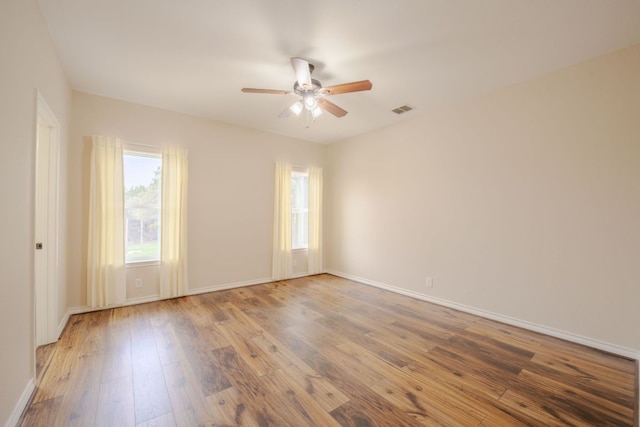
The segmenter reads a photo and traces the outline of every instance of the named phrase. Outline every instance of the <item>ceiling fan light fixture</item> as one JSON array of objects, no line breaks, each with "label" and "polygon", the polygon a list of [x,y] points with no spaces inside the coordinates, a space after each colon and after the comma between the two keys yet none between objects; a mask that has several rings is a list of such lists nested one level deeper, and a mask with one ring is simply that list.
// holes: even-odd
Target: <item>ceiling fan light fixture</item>
[{"label": "ceiling fan light fixture", "polygon": [[301,101],[298,101],[289,107],[292,112],[297,116],[300,114],[304,107]]},{"label": "ceiling fan light fixture", "polygon": [[292,91],[277,90],[271,89],[243,88],[240,90],[245,93],[270,94],[279,94],[283,95],[294,94],[300,97],[298,101],[291,105],[279,114],[278,117],[283,118],[289,117],[293,113],[298,117],[303,110],[307,110],[306,117],[310,115],[315,119],[325,111],[338,118],[344,117],[348,112],[325,98],[332,95],[371,90],[372,84],[369,80],[365,80],[346,83],[325,87],[318,80],[311,78],[311,73],[315,67],[307,61],[298,57],[290,58],[296,77]]},{"label": "ceiling fan light fixture", "polygon": [[317,107],[317,101],[313,95],[309,95],[304,97],[304,106],[307,110],[312,111],[314,111]]}]

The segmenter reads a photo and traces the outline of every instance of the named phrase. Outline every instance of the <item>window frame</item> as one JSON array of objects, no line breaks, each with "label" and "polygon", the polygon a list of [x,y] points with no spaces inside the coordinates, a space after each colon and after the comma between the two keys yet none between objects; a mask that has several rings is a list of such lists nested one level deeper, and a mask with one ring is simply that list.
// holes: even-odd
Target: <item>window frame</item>
[{"label": "window frame", "polygon": [[[309,246],[308,239],[308,229],[309,207],[308,201],[309,193],[309,181],[308,183],[309,175],[308,170],[300,168],[293,168],[291,174],[291,188],[292,192],[291,203],[291,215],[290,219],[291,227],[291,250],[294,252],[308,251]],[[305,198],[306,204],[302,209],[294,208],[294,203],[293,192],[294,186],[293,184],[295,175],[302,176],[306,178]],[[306,232],[306,246],[297,246],[294,237],[294,215],[298,214],[300,213],[305,214]]]},{"label": "window frame", "polygon": [[[124,231],[124,246],[125,265],[127,268],[132,267],[142,267],[148,265],[159,265],[161,261],[161,247],[162,237],[161,233],[162,211],[162,171],[160,176],[160,184],[158,190],[158,204],[157,208],[158,212],[158,248],[157,257],[155,254],[151,257],[139,257],[132,259],[128,259],[127,224],[127,215],[126,211],[127,207],[126,198],[123,202],[123,218],[125,222]],[[162,153],[160,147],[141,146],[129,144],[123,144],[123,198],[126,193],[126,171],[124,166],[125,156],[133,156],[153,158],[158,159],[162,170]]]}]

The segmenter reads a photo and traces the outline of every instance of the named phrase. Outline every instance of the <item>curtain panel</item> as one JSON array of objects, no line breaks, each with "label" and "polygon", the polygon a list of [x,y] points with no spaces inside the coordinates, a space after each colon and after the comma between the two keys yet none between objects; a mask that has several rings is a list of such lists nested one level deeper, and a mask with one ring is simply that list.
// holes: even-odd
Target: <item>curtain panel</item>
[{"label": "curtain panel", "polygon": [[272,280],[279,280],[290,278],[293,274],[292,262],[291,223],[291,181],[292,169],[291,165],[280,162],[276,164],[275,177],[273,241]]},{"label": "curtain panel", "polygon": [[188,176],[188,154],[186,150],[180,147],[163,147],[162,152],[161,229],[160,296],[164,298],[181,296],[186,294],[188,277],[187,270],[187,198]]},{"label": "curtain panel", "polygon": [[126,278],[124,248],[124,206],[123,173],[123,150],[122,141],[117,138],[110,137],[94,136],[92,140],[90,167],[90,188],[87,273],[87,302],[90,307],[105,307],[124,303],[126,298]]},{"label": "curtain panel", "polygon": [[323,175],[321,168],[313,167],[309,168],[308,191],[308,275],[323,273],[322,218]]}]

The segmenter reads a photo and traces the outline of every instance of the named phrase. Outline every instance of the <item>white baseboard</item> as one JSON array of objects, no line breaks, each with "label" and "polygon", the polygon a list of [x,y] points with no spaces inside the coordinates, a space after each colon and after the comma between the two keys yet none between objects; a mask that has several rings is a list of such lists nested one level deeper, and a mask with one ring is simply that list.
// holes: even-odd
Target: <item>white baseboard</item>
[{"label": "white baseboard", "polygon": [[58,326],[57,333],[57,339],[59,339],[67,324],[70,316],[71,315],[70,310],[67,310],[67,311],[60,322]]},{"label": "white baseboard", "polygon": [[[199,288],[188,291],[186,295],[194,295],[211,292],[225,290],[268,283],[278,281],[273,279],[274,278],[267,278],[255,279],[251,280],[229,283],[227,284],[215,285],[203,288]],[[289,278],[280,280],[281,281],[291,280],[304,277],[313,276],[305,272],[303,273],[299,273],[294,275]],[[324,271],[321,273],[316,273],[319,274],[324,273]]]},{"label": "white baseboard", "polygon": [[399,294],[461,311],[507,324],[519,327],[587,346],[632,359],[640,360],[640,351],[602,341],[565,331],[510,317],[435,297],[423,294],[356,276],[341,272],[328,269],[327,273],[347,279],[393,292]]},{"label": "white baseboard", "polygon": [[35,384],[33,379],[30,379],[25,388],[9,418],[5,423],[5,427],[13,427],[17,426],[21,416],[27,405],[35,389]]},{"label": "white baseboard", "polygon": [[[113,308],[140,304],[158,301],[164,299],[157,295],[127,299],[125,303],[107,307],[99,307],[95,308],[87,306],[80,306],[69,308],[58,326],[58,336],[60,336],[66,325],[71,315]],[[231,289],[268,283],[275,281],[270,277],[266,278],[262,278],[216,285],[188,290],[185,295],[196,295],[211,292]],[[310,274],[305,273],[293,275],[290,279],[305,277]]]},{"label": "white baseboard", "polygon": [[126,306],[142,304],[159,301],[163,299],[158,295],[150,295],[152,296],[139,297],[135,298],[127,299],[125,303],[119,306]]},{"label": "white baseboard", "polygon": [[69,320],[70,316],[77,314],[80,314],[88,312],[100,310],[99,309],[93,308],[86,306],[80,306],[78,307],[73,307],[68,309],[62,319],[58,326],[58,339],[62,334]]},{"label": "white baseboard", "polygon": [[[80,314],[96,311],[114,308],[141,304],[163,300],[158,294],[149,296],[127,299],[125,303],[107,307],[99,307],[79,306],[69,308],[58,326],[59,337],[67,324],[71,315]],[[195,295],[210,292],[230,289],[266,283],[273,281],[271,278],[252,279],[251,280],[218,285],[202,288],[194,289],[187,291],[186,295]]]},{"label": "white baseboard", "polygon": [[186,295],[194,295],[211,292],[230,289],[261,284],[268,283],[273,281],[273,279],[269,277],[270,278],[251,279],[253,280],[235,282],[231,283],[209,286],[209,287],[193,289],[188,291]]},{"label": "white baseboard", "polygon": [[133,298],[128,300],[124,303],[119,305],[115,305],[106,307],[98,307],[82,306],[72,307],[68,309],[60,323],[58,327],[58,336],[61,335],[69,320],[72,315],[78,314],[82,314],[97,311],[121,307],[140,304],[157,301],[161,299],[157,294],[152,296]]}]

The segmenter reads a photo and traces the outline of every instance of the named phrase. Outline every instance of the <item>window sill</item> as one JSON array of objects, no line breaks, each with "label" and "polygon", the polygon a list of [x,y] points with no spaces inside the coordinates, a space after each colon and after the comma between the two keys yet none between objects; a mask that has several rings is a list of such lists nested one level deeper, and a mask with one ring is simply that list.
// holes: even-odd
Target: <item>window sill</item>
[{"label": "window sill", "polygon": [[292,249],[292,252],[308,252],[308,248],[295,248],[297,249]]},{"label": "window sill", "polygon": [[160,265],[160,261],[158,260],[148,260],[144,261],[133,261],[125,263],[125,268],[139,268],[144,267],[155,266]]}]

